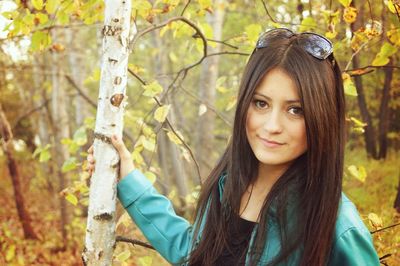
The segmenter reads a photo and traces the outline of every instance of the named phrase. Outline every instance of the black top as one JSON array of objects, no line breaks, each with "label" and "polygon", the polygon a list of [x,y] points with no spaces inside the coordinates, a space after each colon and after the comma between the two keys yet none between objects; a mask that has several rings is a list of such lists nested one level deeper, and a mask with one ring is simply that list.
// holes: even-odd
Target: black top
[{"label": "black top", "polygon": [[220,257],[219,257],[215,263],[216,266],[232,266],[245,265],[246,255],[250,240],[252,231],[256,223],[241,218],[241,217],[234,215],[234,219],[236,219],[237,228],[234,228],[232,223],[228,224],[229,228],[228,232],[230,233],[228,236],[227,246],[225,246]]}]

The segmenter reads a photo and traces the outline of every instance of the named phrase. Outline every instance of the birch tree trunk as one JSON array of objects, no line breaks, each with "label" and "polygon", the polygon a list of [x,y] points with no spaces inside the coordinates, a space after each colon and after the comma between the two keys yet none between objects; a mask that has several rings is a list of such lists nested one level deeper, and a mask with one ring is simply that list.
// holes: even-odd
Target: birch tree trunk
[{"label": "birch tree trunk", "polygon": [[127,81],[127,68],[129,52],[129,41],[131,1],[125,0],[105,0],[105,18],[103,30],[103,50],[100,85],[94,138],[94,155],[96,162],[96,168],[91,179],[85,247],[82,258],[85,265],[112,265],[112,255],[116,244],[115,239],[116,184],[119,173],[119,158],[109,139],[112,134],[122,135],[123,125],[123,114],[125,102],[125,93]]}]

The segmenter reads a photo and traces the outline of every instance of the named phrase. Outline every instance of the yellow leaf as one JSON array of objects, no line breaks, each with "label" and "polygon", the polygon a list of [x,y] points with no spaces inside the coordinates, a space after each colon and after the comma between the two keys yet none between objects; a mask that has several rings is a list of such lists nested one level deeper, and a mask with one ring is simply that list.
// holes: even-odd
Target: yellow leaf
[{"label": "yellow leaf", "polygon": [[150,97],[154,97],[161,93],[163,90],[162,86],[156,81],[153,81],[152,83],[143,86],[144,90],[144,91],[143,95],[146,96]]},{"label": "yellow leaf", "polygon": [[356,19],[357,15],[357,9],[353,7],[346,7],[344,10],[343,17],[344,21],[349,24],[353,23]]},{"label": "yellow leaf", "polygon": [[307,17],[302,20],[299,30],[300,32],[309,31],[313,31],[317,28],[317,24],[315,20],[311,17]]},{"label": "yellow leaf", "polygon": [[345,94],[351,96],[357,96],[357,93],[356,88],[349,74],[345,73],[342,74],[344,88]]},{"label": "yellow leaf", "polygon": [[122,252],[117,255],[116,258],[117,261],[122,262],[126,261],[131,255],[130,251],[128,250],[126,250]]},{"label": "yellow leaf", "polygon": [[60,4],[60,0],[47,0],[46,2],[46,6],[45,8],[48,14],[53,14],[56,10],[57,8]]},{"label": "yellow leaf", "polygon": [[69,193],[68,192],[65,198],[65,199],[75,206],[77,205],[78,201],[77,197],[73,194]]},{"label": "yellow leaf", "polygon": [[339,0],[340,3],[345,7],[351,6],[350,5],[352,1],[353,0]]},{"label": "yellow leaf", "polygon": [[365,168],[363,166],[359,166],[358,168],[354,165],[352,165],[348,167],[348,169],[351,175],[363,183],[365,182],[367,174]]},{"label": "yellow leaf", "polygon": [[[394,1],[393,0],[390,0],[388,1],[387,2],[388,9],[391,10],[389,11],[395,14],[400,10],[400,3],[394,3]],[[396,8],[395,6],[396,4]],[[397,8],[397,12],[396,10]]]},{"label": "yellow leaf", "polygon": [[245,33],[246,31],[247,38],[251,44],[255,44],[257,41],[260,34],[262,30],[262,28],[260,24],[249,24],[245,29]]},{"label": "yellow leaf", "polygon": [[31,1],[33,6],[34,6],[34,8],[38,10],[42,10],[43,8],[43,0],[33,0]]},{"label": "yellow leaf", "polygon": [[367,126],[367,123],[365,123],[359,120],[354,117],[352,117],[349,119],[353,122],[354,122],[355,125],[359,127],[363,127]]},{"label": "yellow leaf", "polygon": [[400,46],[400,29],[392,29],[387,31],[387,36],[391,42],[397,46]]},{"label": "yellow leaf", "polygon": [[6,257],[5,258],[7,262],[9,262],[13,260],[15,256],[15,252],[16,246],[14,245],[10,245],[7,249],[6,253]]},{"label": "yellow leaf", "polygon": [[153,152],[155,149],[155,139],[153,138],[149,138],[151,139],[144,138],[142,142],[144,148],[149,151]]},{"label": "yellow leaf", "polygon": [[157,178],[155,174],[154,173],[150,171],[146,171],[144,174],[151,183],[154,184]]},{"label": "yellow leaf", "polygon": [[122,224],[126,227],[129,226],[131,219],[128,213],[126,212],[124,212],[118,220],[117,225],[116,223],[116,228],[118,228],[120,224]]},{"label": "yellow leaf", "polygon": [[376,214],[375,213],[371,213],[368,215],[368,219],[371,226],[377,229],[382,228],[383,226],[383,222],[381,218]]},{"label": "yellow leaf", "polygon": [[165,120],[167,116],[171,106],[169,105],[164,105],[162,106],[157,108],[157,109],[154,114],[154,117],[158,122],[163,123]]},{"label": "yellow leaf", "polygon": [[[171,141],[178,145],[182,144],[182,141],[171,131],[170,130],[167,134],[167,135]],[[183,138],[180,133],[181,132],[177,132],[177,133],[182,140]]]}]

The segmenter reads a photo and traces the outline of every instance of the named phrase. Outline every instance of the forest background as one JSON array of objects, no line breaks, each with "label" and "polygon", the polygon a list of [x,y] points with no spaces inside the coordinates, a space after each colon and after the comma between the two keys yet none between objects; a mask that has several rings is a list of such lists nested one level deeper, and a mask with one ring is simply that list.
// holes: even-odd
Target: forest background
[{"label": "forest background", "polygon": [[[384,265],[400,265],[400,200],[400,36],[400,0],[256,0],[132,0],[131,24],[136,24],[137,32],[130,44],[132,49],[129,59],[124,122],[124,137],[136,166],[141,169],[160,191],[172,200],[177,213],[191,220],[200,185],[225,148],[230,135],[237,91],[244,65],[260,33],[268,28],[285,27],[301,32],[311,30],[326,36],[334,43],[334,52],[343,72],[347,101],[348,142],[346,148],[344,191],[357,206],[362,218],[373,234],[374,244]],[[2,0],[0,6],[0,185],[0,265],[80,265],[84,242],[88,207],[89,181],[85,168],[86,151],[93,141],[102,52],[104,0]],[[118,203],[117,228],[118,241],[114,254],[114,265],[168,265],[161,257],[148,248],[130,244],[131,240],[146,241]]]}]

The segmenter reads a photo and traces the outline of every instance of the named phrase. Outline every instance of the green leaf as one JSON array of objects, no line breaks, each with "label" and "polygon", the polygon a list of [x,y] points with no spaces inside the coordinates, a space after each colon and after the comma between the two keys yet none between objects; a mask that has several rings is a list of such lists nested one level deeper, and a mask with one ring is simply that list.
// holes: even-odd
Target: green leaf
[{"label": "green leaf", "polygon": [[86,128],[83,126],[82,125],[74,134],[73,139],[76,144],[80,146],[84,146],[82,145],[86,144],[87,140]]},{"label": "green leaf", "polygon": [[152,257],[148,256],[144,256],[146,257],[140,257],[138,260],[139,264],[142,266],[150,266],[152,265],[152,261],[153,261]]},{"label": "green leaf", "polygon": [[51,155],[48,149],[44,149],[46,150],[42,150],[40,153],[39,162],[43,163],[48,161],[51,157]]},{"label": "green leaf", "polygon": [[348,167],[348,169],[351,175],[363,183],[365,182],[367,175],[365,168],[363,166],[359,166],[358,168],[354,165],[352,165]]},{"label": "green leaf", "polygon": [[[182,142],[172,131],[168,131],[167,135],[172,142],[178,145],[182,144]],[[180,133],[180,132],[177,131],[177,133],[182,140],[183,138],[183,137]]]},{"label": "green leaf", "polygon": [[339,0],[340,3],[345,7],[351,6],[350,5],[352,1],[353,0]]},{"label": "green leaf", "polygon": [[43,0],[33,0],[31,1],[33,6],[34,6],[34,8],[38,10],[42,10],[43,8]]},{"label": "green leaf", "polygon": [[211,0],[198,0],[198,1],[200,5],[201,9],[206,9],[210,7],[211,7]]},{"label": "green leaf", "polygon": [[260,33],[262,30],[262,28],[260,24],[249,24],[245,29],[246,34],[248,39],[251,44],[255,44],[257,41],[259,37]]},{"label": "green leaf", "polygon": [[352,96],[356,96],[358,95],[357,92],[356,88],[352,80],[353,79],[348,79],[344,81],[344,90],[346,95]]},{"label": "green leaf", "polygon": [[158,122],[163,123],[165,120],[167,116],[170,109],[171,105],[164,105],[162,106],[157,108],[157,109],[154,114],[154,117]]},{"label": "green leaf", "polygon": [[144,91],[143,95],[146,96],[150,97],[154,97],[161,93],[163,90],[162,86],[156,81],[154,81],[148,85],[143,86],[144,90]]},{"label": "green leaf", "polygon": [[75,157],[71,157],[69,158],[64,162],[61,171],[62,169],[62,173],[65,173],[72,170],[77,168],[77,159]]},{"label": "green leaf", "polygon": [[67,194],[65,197],[66,200],[75,206],[78,204],[78,200],[76,196],[74,194],[68,193]]},{"label": "green leaf", "polygon": [[31,40],[31,49],[34,51],[43,50],[51,44],[51,37],[46,33],[41,31],[37,31],[33,33]]},{"label": "green leaf", "polygon": [[15,252],[16,246],[14,245],[10,245],[7,249],[6,253],[6,257],[5,258],[7,262],[9,262],[13,260],[15,256]]},{"label": "green leaf", "polygon": [[121,261],[119,262],[123,262],[125,261],[131,256],[131,252],[128,250],[126,250],[120,253],[116,256],[116,260]]},{"label": "green leaf", "polygon": [[60,0],[47,0],[46,2],[46,6],[45,8],[48,14],[53,14],[56,10],[57,8],[60,4]]},{"label": "green leaf", "polygon": [[94,129],[95,125],[95,117],[86,117],[84,121],[84,124],[86,128],[90,129]]},{"label": "green leaf", "polygon": [[303,19],[299,28],[300,33],[301,32],[308,31],[313,31],[317,28],[317,24],[313,17],[307,17]]},{"label": "green leaf", "polygon": [[155,148],[155,140],[154,138],[146,139],[148,138],[143,138],[142,141],[143,147],[147,150],[153,152],[154,152]]},{"label": "green leaf", "polygon": [[396,53],[398,49],[396,46],[394,46],[387,42],[385,42],[382,46],[379,52],[376,56],[372,63],[372,65],[377,66],[383,66],[389,63],[390,59],[390,57]]},{"label": "green leaf", "polygon": [[44,24],[49,21],[48,15],[46,14],[41,13],[37,13],[36,16],[37,19],[39,20],[40,24]]}]

